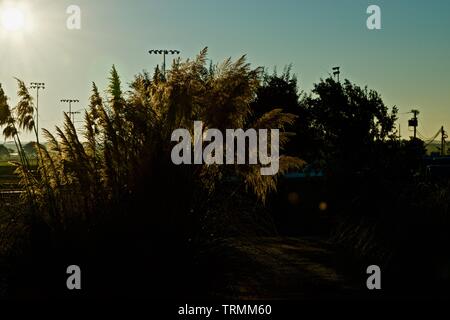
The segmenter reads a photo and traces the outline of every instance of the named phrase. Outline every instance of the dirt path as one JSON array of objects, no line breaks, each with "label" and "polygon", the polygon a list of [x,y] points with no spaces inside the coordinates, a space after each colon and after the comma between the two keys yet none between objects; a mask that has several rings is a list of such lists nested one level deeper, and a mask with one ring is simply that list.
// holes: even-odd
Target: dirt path
[{"label": "dirt path", "polygon": [[224,241],[221,245],[220,252],[215,258],[216,267],[221,269],[224,276],[221,283],[216,283],[219,288],[221,284],[226,284],[218,290],[218,298],[247,299],[292,299],[343,298],[356,295],[361,289],[361,283],[350,278],[339,271],[339,266],[342,262],[328,243],[319,240],[291,238],[261,238],[257,240],[237,239]]}]

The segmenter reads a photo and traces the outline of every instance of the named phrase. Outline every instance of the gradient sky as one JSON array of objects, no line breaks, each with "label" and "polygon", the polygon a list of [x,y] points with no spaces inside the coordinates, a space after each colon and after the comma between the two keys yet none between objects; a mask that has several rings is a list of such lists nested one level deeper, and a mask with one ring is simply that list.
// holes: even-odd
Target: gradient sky
[{"label": "gradient sky", "polygon": [[[246,53],[253,66],[277,67],[280,71],[284,65],[292,63],[294,72],[298,75],[301,89],[308,92],[319,79],[327,76],[333,66],[342,66],[342,76],[362,86],[366,85],[380,92],[388,106],[398,105],[402,114],[414,108],[421,110],[419,131],[429,138],[443,125],[450,132],[450,0],[397,0],[393,1],[329,0],[279,0],[275,1],[255,0],[94,0],[27,0],[14,0],[28,5],[27,18],[34,23],[31,31],[18,36],[0,31],[0,80],[13,106],[16,101],[14,75],[27,82],[45,82],[47,86],[40,101],[40,125],[51,129],[62,121],[62,112],[67,108],[58,101],[64,98],[77,98],[82,101],[76,109],[85,108],[90,94],[91,82],[95,81],[101,89],[105,88],[109,70],[115,64],[125,84],[130,82],[134,75],[144,69],[151,70],[161,61],[159,57],[147,55],[148,50],[163,48],[182,50],[182,58],[192,57],[205,46],[209,46],[210,58],[217,62],[230,56],[234,59]],[[80,5],[82,12],[82,30],[72,32],[66,28],[66,8],[71,4]],[[382,12],[382,30],[371,31],[366,28],[366,9],[371,4],[380,5]],[[400,118],[403,136],[409,136],[407,121],[409,115],[403,114]],[[0,11],[4,2],[0,0]]]}]

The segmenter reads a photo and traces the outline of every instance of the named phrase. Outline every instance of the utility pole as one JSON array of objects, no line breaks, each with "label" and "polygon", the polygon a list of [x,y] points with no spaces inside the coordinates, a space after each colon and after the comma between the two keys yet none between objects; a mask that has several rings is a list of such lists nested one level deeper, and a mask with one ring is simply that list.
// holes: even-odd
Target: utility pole
[{"label": "utility pole", "polygon": [[30,84],[30,88],[32,89],[36,89],[36,132],[37,143],[39,144],[39,91],[40,89],[45,90],[45,83],[31,82]]},{"label": "utility pole", "polygon": [[445,156],[446,155],[445,150],[446,152],[445,147],[446,141],[445,141],[448,137],[448,136],[442,125],[441,130],[441,156]]},{"label": "utility pole", "polygon": [[162,66],[164,78],[166,75],[166,55],[170,54],[173,55],[179,55],[181,51],[177,50],[173,50],[163,49],[161,50],[149,50],[149,54],[152,55],[163,55],[163,64]]},{"label": "utility pole", "polygon": [[333,74],[336,78],[337,76],[337,82],[340,82],[340,67],[334,67],[332,68],[333,72]]},{"label": "utility pole", "polygon": [[413,127],[414,129],[414,139],[418,138],[417,137],[417,133],[418,121],[417,115],[421,113],[417,110],[412,110],[411,113],[413,114],[413,118],[412,119],[408,121],[409,127]]},{"label": "utility pole", "polygon": [[66,103],[68,103],[69,107],[69,111],[68,113],[69,117],[72,117],[72,122],[74,125],[75,121],[75,114],[79,114],[81,112],[73,112],[72,109],[72,103],[79,103],[79,100],[75,99],[62,99],[61,102]]}]

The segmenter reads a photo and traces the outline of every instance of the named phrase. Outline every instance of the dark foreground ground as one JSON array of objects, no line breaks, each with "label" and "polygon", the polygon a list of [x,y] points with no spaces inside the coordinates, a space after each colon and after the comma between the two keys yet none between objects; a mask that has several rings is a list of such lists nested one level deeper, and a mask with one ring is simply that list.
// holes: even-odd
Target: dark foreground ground
[{"label": "dark foreground ground", "polygon": [[[12,261],[0,256],[0,298],[25,299],[47,299],[71,297],[65,286],[65,268],[69,265],[81,261],[85,284],[81,297],[97,298],[120,297],[169,299],[174,297],[180,301],[187,299],[216,300],[301,300],[369,299],[449,298],[450,282],[429,282],[427,271],[420,272],[404,270],[382,273],[382,291],[368,291],[366,284],[366,268],[372,261],[359,261],[342,249],[332,244],[321,228],[331,224],[323,213],[306,208],[292,208],[282,203],[277,206],[281,206],[286,214],[281,217],[284,234],[291,234],[288,226],[304,226],[305,231],[322,236],[299,235],[272,237],[243,237],[217,240],[202,247],[199,254],[197,248],[183,257],[175,253],[180,248],[163,250],[163,254],[153,254],[152,249],[139,240],[149,233],[147,229],[142,230],[142,237],[137,234],[135,243],[125,243],[120,239],[127,239],[129,235],[120,236],[114,233],[105,244],[99,246],[100,250],[92,247],[87,261],[83,260],[85,249],[79,255],[69,252],[65,257],[61,250],[39,253],[33,252],[34,257]],[[0,216],[0,224],[7,224],[18,210],[13,204],[17,202],[18,195],[9,189],[0,191],[0,198],[4,214]],[[312,213],[301,221],[289,220],[299,210]],[[162,249],[166,247],[166,242],[159,239],[153,242],[156,247]],[[415,262],[425,266],[430,263],[419,257]],[[308,199],[321,192],[312,191]],[[108,252],[102,252],[106,248],[110,248]],[[312,190],[311,185],[305,190]]]},{"label": "dark foreground ground", "polygon": [[[445,287],[438,288],[433,284],[414,286],[414,278],[397,275],[382,276],[382,291],[369,291],[366,286],[366,265],[357,263],[326,241],[315,238],[281,237],[266,237],[250,239],[241,238],[216,241],[199,255],[195,265],[188,274],[178,271],[187,270],[184,264],[172,264],[172,269],[158,272],[148,271],[147,266],[140,266],[130,263],[131,269],[136,270],[136,274],[127,273],[120,280],[117,273],[103,273],[104,280],[92,275],[85,282],[85,291],[75,295],[76,298],[112,298],[119,297],[132,298],[175,299],[180,302],[191,300],[223,301],[234,300],[318,300],[424,299],[450,299]],[[52,286],[64,289],[66,277],[62,271],[60,276],[53,278],[55,271],[48,271],[47,275],[34,269],[32,265],[25,265],[18,269],[0,259],[0,299],[54,299],[75,297],[63,290],[61,295],[55,291],[48,291]],[[105,281],[111,285],[111,290],[104,287],[92,295],[92,290],[86,295],[87,282]],[[101,258],[97,263],[89,265],[107,272],[107,265]],[[392,288],[392,283],[402,283],[406,278],[412,286]],[[46,285],[49,278],[59,282]],[[122,288],[118,287],[121,280],[127,282]],[[159,289],[155,284],[157,280],[161,280]],[[137,288],[143,291],[133,291]]]},{"label": "dark foreground ground", "polygon": [[215,262],[214,268],[223,274],[217,278],[213,286],[213,296],[220,299],[269,300],[327,299],[351,297],[355,297],[362,292],[363,288],[357,276],[350,276],[349,272],[344,273],[342,267],[341,260],[333,249],[331,245],[318,239],[285,237],[286,238],[271,238],[223,240],[213,251]]},{"label": "dark foreground ground", "polygon": [[[363,292],[363,283],[347,269],[344,273],[341,259],[328,243],[317,239],[283,238],[266,237],[268,238],[248,239],[241,238],[218,241],[201,254],[198,263],[195,277],[184,283],[184,298],[223,300],[286,300],[309,299],[327,299],[351,297],[356,297]],[[9,294],[13,294],[12,298],[47,298],[45,291],[41,296],[37,288],[27,287],[26,283],[19,281],[21,287],[10,288],[9,274],[15,270],[0,260],[0,298],[10,298]]]}]

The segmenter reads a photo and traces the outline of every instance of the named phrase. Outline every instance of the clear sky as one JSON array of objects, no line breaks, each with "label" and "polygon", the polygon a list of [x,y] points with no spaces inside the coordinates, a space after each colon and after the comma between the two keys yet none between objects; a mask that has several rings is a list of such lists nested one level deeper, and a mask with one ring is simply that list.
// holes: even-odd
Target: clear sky
[{"label": "clear sky", "polygon": [[[27,30],[8,31],[0,24],[0,80],[13,106],[16,101],[14,75],[27,82],[45,82],[47,87],[40,97],[40,125],[49,129],[62,122],[62,111],[68,109],[58,101],[65,98],[77,98],[82,102],[74,109],[81,109],[87,106],[92,80],[104,89],[109,70],[115,64],[125,84],[131,81],[133,75],[144,69],[151,70],[161,61],[159,57],[147,55],[148,50],[163,48],[182,50],[181,58],[192,57],[204,47],[208,45],[211,59],[220,61],[230,56],[236,58],[246,53],[252,65],[282,69],[284,65],[291,63],[303,90],[310,91],[314,83],[327,76],[333,66],[341,66],[343,76],[362,86],[366,85],[380,92],[386,104],[399,106],[401,114],[417,107],[421,112],[419,131],[426,136],[432,136],[443,124],[450,132],[450,0],[397,0],[393,1],[333,0],[144,0],[16,0],[0,2],[0,17],[5,6],[23,6],[26,21],[30,26]],[[367,8],[371,3],[381,7],[382,29],[370,31],[366,28]],[[81,7],[81,30],[66,29],[67,9],[71,4]],[[400,115],[403,136],[408,136],[407,121],[409,115]]]}]

